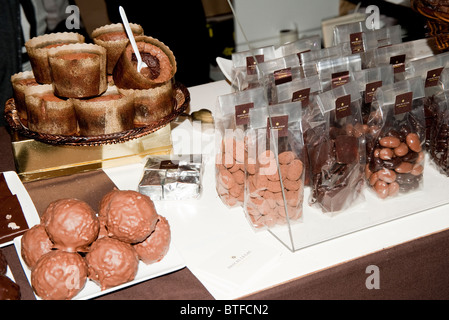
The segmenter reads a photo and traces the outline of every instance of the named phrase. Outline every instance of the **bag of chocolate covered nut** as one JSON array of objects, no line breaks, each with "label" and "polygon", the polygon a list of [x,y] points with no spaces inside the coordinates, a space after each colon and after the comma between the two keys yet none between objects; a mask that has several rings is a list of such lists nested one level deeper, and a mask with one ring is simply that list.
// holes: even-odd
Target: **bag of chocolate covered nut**
[{"label": "bag of chocolate covered nut", "polygon": [[443,71],[449,67],[449,51],[432,56],[407,63],[405,72],[406,76],[406,79],[417,77],[421,77],[424,84],[425,97],[423,98],[426,129],[426,140],[425,145],[427,150],[430,142],[430,132],[435,120],[435,113],[441,98],[444,91],[444,84],[447,83],[446,79],[440,82],[440,78]]},{"label": "bag of chocolate covered nut", "polygon": [[255,108],[250,111],[250,126],[247,131],[246,138],[248,157],[246,161],[246,178],[244,210],[250,224],[256,229],[270,228],[279,225],[291,224],[301,220],[303,207],[304,187],[304,165],[302,161],[303,145],[301,119],[301,102],[291,102],[269,106],[265,108]]},{"label": "bag of chocolate covered nut", "polygon": [[232,84],[234,91],[241,91],[262,86],[260,81],[261,74],[258,70],[258,65],[276,58],[275,50],[274,46],[266,46],[264,47],[257,48],[250,50],[233,53],[231,59],[232,57]]},{"label": "bag of chocolate covered nut", "polygon": [[267,92],[267,97],[269,104],[273,104],[273,92],[277,86],[299,79],[303,78],[302,73],[297,55],[293,53],[293,55],[286,56],[274,59],[266,62],[260,63],[258,65],[257,71],[259,75],[259,83],[266,88]]},{"label": "bag of chocolate covered nut", "polygon": [[244,201],[245,165],[246,148],[244,143],[245,135],[249,122],[249,111],[253,108],[263,107],[267,105],[265,93],[263,87],[259,87],[242,91],[219,96],[217,99],[217,113],[215,117],[215,130],[216,144],[215,153],[216,157],[215,164],[216,189],[219,196],[223,203],[230,208],[242,206]]},{"label": "bag of chocolate covered nut", "polygon": [[423,101],[424,95],[424,86],[420,76],[378,88],[374,96],[371,115],[368,120],[367,143],[367,157],[366,176],[367,184],[379,198],[383,199],[411,191],[420,189],[423,182],[424,160],[425,125]]},{"label": "bag of chocolate covered nut", "polygon": [[434,120],[431,127],[430,134],[430,139],[427,150],[429,154],[432,164],[436,166],[437,170],[441,173],[449,177],[449,93],[448,89],[449,83],[449,70],[445,69],[441,74],[440,81],[445,90],[434,98],[437,102],[433,110],[434,114]]},{"label": "bag of chocolate covered nut", "polygon": [[320,116],[316,118],[308,131],[307,138],[307,145],[311,174],[311,189],[309,204],[321,208],[322,212],[332,216],[360,202],[364,199],[362,188],[364,184],[364,170],[366,158],[365,133],[366,128],[363,124],[361,113],[361,97],[357,83],[351,82],[344,85],[322,93],[317,96],[313,105],[308,107],[320,110]]}]

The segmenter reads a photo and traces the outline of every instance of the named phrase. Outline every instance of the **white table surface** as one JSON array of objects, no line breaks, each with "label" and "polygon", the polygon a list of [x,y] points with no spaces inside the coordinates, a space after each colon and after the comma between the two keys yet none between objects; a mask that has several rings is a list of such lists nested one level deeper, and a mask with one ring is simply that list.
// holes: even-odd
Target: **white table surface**
[{"label": "white table surface", "polygon": [[[206,159],[203,183],[203,193],[200,199],[185,201],[155,201],[158,212],[167,217],[172,229],[172,242],[184,258],[186,265],[203,284],[215,299],[235,299],[369,254],[396,245],[449,228],[449,205],[444,205],[400,218],[297,250],[293,252],[267,231],[254,231],[245,218],[242,208],[228,209],[219,199],[215,190],[213,154],[214,136],[212,129],[198,126],[186,121],[172,131],[172,136],[175,153],[194,153],[200,151],[204,154]],[[215,82],[189,88],[191,96],[190,111],[206,108],[214,112],[217,96],[230,93],[231,89],[226,81]],[[119,188],[136,190],[142,173],[143,163],[103,170]],[[244,262],[235,265],[229,263],[236,260]]]}]

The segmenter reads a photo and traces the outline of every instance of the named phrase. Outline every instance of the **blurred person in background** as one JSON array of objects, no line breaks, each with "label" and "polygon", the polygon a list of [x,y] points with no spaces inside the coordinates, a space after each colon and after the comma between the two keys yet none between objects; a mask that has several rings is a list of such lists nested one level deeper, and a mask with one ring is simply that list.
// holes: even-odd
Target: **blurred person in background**
[{"label": "blurred person in background", "polygon": [[119,11],[119,6],[123,7],[125,11],[129,22],[139,24],[142,26],[145,35],[155,38],[167,45],[173,52],[175,56],[177,64],[177,71],[175,75],[175,79],[188,87],[202,84],[210,82],[210,67],[208,51],[210,47],[209,42],[209,37],[204,9],[201,0],[175,1],[167,1],[105,0],[108,15],[111,23],[122,23]]}]

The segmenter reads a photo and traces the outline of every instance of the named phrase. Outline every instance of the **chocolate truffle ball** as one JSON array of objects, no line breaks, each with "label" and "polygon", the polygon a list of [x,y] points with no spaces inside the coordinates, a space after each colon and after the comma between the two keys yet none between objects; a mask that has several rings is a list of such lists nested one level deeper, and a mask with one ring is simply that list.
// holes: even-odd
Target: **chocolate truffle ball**
[{"label": "chocolate truffle ball", "polygon": [[150,264],[155,263],[163,259],[163,258],[168,252],[171,239],[170,225],[165,217],[159,215],[159,219],[154,230],[149,237],[142,242],[135,244],[134,247],[140,259],[146,264]]},{"label": "chocolate truffle ball", "polygon": [[39,224],[34,226],[30,229],[26,231],[23,235],[21,239],[21,255],[24,261],[29,268],[32,269],[39,258],[45,254],[52,250],[53,244],[48,235],[43,224]]},{"label": "chocolate truffle ball", "polygon": [[101,201],[99,215],[106,218],[106,228],[108,231],[108,236],[128,243],[137,243],[146,239],[154,230],[158,219],[158,215],[153,202],[149,197],[138,192],[130,190],[114,190],[105,195],[105,201]]},{"label": "chocolate truffle ball", "polygon": [[1,250],[0,251],[0,275],[5,275],[7,270],[7,262],[6,258]]},{"label": "chocolate truffle ball", "polygon": [[8,277],[4,275],[0,275],[0,300],[20,300],[21,298],[21,294],[19,285],[18,285]]},{"label": "chocolate truffle ball", "polygon": [[44,300],[69,300],[76,296],[84,287],[87,280],[87,265],[81,255],[75,252],[68,252],[60,250],[53,250],[42,256],[37,262],[31,273],[31,283],[34,290],[38,296]]},{"label": "chocolate truffle ball", "polygon": [[42,219],[50,239],[54,244],[54,248],[64,250],[69,252],[86,251],[88,246],[97,238],[99,230],[99,221],[94,211],[86,202],[76,199],[62,199],[53,202],[49,205],[43,215]]},{"label": "chocolate truffle ball", "polygon": [[86,256],[86,260],[88,267],[88,274],[89,278],[98,284],[102,290],[116,286],[133,280],[137,272],[139,260],[136,252],[130,244],[111,238],[105,237],[95,241]]}]

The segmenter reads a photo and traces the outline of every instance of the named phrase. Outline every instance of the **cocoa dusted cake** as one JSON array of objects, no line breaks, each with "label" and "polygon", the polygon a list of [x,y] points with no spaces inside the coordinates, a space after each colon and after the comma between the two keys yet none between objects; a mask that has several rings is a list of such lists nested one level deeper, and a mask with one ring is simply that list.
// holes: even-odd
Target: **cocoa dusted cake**
[{"label": "cocoa dusted cake", "polygon": [[21,119],[27,119],[27,109],[25,101],[25,91],[28,87],[40,85],[36,80],[32,71],[26,71],[24,72],[20,72],[15,74],[11,76],[11,82],[13,90],[13,95],[15,102],[16,107],[18,114]]},{"label": "cocoa dusted cake", "polygon": [[132,97],[121,94],[115,86],[109,86],[107,90],[103,95],[88,99],[73,99],[73,102],[79,126],[80,136],[93,136],[114,133],[132,129],[134,126],[134,118],[135,112]]},{"label": "cocoa dusted cake", "polygon": [[125,89],[149,89],[163,84],[170,80],[174,77],[177,68],[175,58],[172,51],[165,44],[158,40],[148,36],[140,36],[135,38],[138,49],[144,63],[146,63],[147,67],[142,68],[140,72],[137,71],[137,61],[132,47],[129,43],[122,53],[117,63],[113,73],[115,83],[117,87]]},{"label": "cocoa dusted cake", "polygon": [[52,82],[55,94],[58,96],[68,98],[85,98],[97,96],[103,93],[107,90],[108,84],[106,72],[106,49],[100,46],[93,44],[69,44],[50,49],[48,51],[48,60],[51,70]]},{"label": "cocoa dusted cake", "polygon": [[55,95],[51,84],[43,85],[30,87],[25,90],[25,97],[28,113],[28,128],[32,131],[49,134],[72,135],[77,133],[78,127],[75,110],[71,100],[61,98]]},{"label": "cocoa dusted cake", "polygon": [[48,84],[52,83],[52,79],[48,61],[48,50],[52,48],[66,44],[77,43],[85,43],[85,38],[81,34],[73,32],[63,32],[59,33],[52,33],[39,36],[32,38],[25,43],[25,47],[27,51],[34,74],[38,83],[43,84]]},{"label": "cocoa dusted cake", "polygon": [[[109,24],[95,29],[92,33],[91,37],[94,43],[103,47],[107,50],[107,73],[112,74],[115,66],[122,52],[126,46],[129,42],[129,40],[122,23],[118,23],[114,24]],[[143,35],[143,29],[139,24],[130,23],[131,30],[135,36]]]}]

